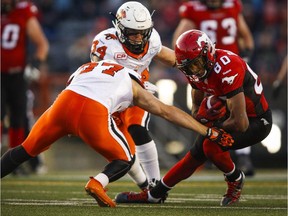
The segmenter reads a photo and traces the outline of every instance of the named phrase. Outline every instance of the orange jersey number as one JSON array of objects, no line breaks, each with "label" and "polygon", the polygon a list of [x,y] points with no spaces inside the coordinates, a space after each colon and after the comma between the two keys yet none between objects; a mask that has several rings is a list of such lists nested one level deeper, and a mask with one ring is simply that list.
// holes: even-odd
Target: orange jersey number
[{"label": "orange jersey number", "polygon": [[106,53],[107,48],[106,46],[102,46],[97,48],[97,46],[99,42],[98,40],[94,41],[93,41],[91,49],[92,54],[93,53],[97,52],[99,55],[99,56],[97,55],[99,58],[104,59],[104,57]]},{"label": "orange jersey number", "polygon": [[[101,65],[101,66],[105,66],[109,68],[102,70],[102,72],[100,72],[108,75],[113,76],[119,71],[125,67],[122,66],[117,64],[105,62],[104,61]],[[92,71],[93,69],[99,65],[99,63],[87,63],[83,65],[77,70],[80,70],[79,74],[87,73]],[[67,87],[70,84],[74,77],[75,76],[71,76],[67,82],[66,85]]]},{"label": "orange jersey number", "polygon": [[[110,68],[108,68],[103,70],[102,73],[112,76],[113,76],[119,71],[124,68],[124,67],[118,64],[107,62],[103,62],[102,65],[102,66],[106,66]],[[86,64],[81,67],[81,71],[80,74],[90,72],[97,66],[98,66],[99,63],[88,63]]]}]

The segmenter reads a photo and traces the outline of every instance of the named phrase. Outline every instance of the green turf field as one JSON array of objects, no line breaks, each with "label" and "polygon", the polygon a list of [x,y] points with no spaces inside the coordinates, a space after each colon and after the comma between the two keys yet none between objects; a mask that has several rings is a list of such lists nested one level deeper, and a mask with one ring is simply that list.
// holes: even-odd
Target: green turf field
[{"label": "green turf field", "polygon": [[[224,216],[228,215],[239,216],[253,216],[257,215],[266,216],[287,216],[287,174],[286,170],[257,170],[256,175],[252,178],[246,178],[246,180],[241,200],[238,204],[228,207],[220,207],[219,202],[226,189],[226,185],[221,174],[213,170],[202,170],[189,179],[180,183],[171,191],[165,204],[120,204],[115,208],[101,208],[97,206],[92,198],[85,193],[84,186],[88,180],[88,176],[97,174],[97,171],[68,173],[51,173],[39,176],[19,177],[8,176],[1,181],[1,216],[8,216],[87,216],[97,215],[110,216],[140,216],[144,215],[163,216],[217,216]],[[109,185],[108,195],[113,198],[117,192],[134,190],[138,190],[137,188],[128,177],[123,177],[122,179]]]}]

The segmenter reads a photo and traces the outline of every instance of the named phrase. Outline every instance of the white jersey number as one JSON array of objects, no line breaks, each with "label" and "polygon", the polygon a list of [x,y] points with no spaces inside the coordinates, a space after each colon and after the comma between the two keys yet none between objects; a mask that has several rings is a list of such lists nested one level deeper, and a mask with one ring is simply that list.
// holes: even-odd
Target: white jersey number
[{"label": "white jersey number", "polygon": [[[225,45],[233,44],[235,42],[237,33],[237,27],[235,19],[231,18],[226,18],[222,20],[220,24],[223,29],[227,30],[228,34],[228,35],[221,38],[221,42]],[[217,29],[219,28],[218,23],[216,20],[208,20],[201,22],[200,27],[201,31],[205,32],[211,40],[212,41],[217,43]]]},{"label": "white jersey number", "polygon": [[19,39],[19,35],[20,29],[19,25],[13,24],[8,24],[10,25],[5,25],[3,30],[2,31],[2,38],[1,45],[3,49],[12,49],[16,47]]},{"label": "white jersey number", "polygon": [[[258,78],[258,76],[249,66],[248,64],[247,66],[248,70],[255,80],[254,89],[256,94],[260,95],[262,93],[263,89],[263,88],[262,84]],[[227,56],[222,56],[220,59],[221,63],[224,65],[228,65],[231,61],[229,57]],[[216,62],[214,68],[214,70],[217,74],[220,73],[221,69],[222,69],[221,64],[218,63],[220,62]]]}]

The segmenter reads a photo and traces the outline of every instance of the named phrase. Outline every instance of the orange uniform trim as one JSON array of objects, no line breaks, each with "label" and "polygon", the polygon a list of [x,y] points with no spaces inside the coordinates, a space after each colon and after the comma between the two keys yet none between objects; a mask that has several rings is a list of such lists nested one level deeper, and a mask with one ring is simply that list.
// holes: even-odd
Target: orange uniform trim
[{"label": "orange uniform trim", "polygon": [[125,45],[122,44],[122,46],[126,54],[136,59],[139,59],[146,55],[148,51],[149,46],[149,42],[147,42],[142,53],[138,54],[135,54],[131,52],[127,49]]}]

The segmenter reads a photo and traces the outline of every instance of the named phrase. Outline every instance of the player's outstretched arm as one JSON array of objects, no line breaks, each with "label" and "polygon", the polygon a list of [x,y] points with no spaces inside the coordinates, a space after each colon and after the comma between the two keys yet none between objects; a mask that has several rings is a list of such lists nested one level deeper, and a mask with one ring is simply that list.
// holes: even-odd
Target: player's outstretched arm
[{"label": "player's outstretched arm", "polygon": [[133,89],[134,105],[138,106],[152,114],[157,115],[175,124],[188,129],[193,130],[213,141],[217,142],[219,145],[226,146],[231,146],[234,141],[231,135],[222,130],[215,128],[209,128],[204,125],[200,123],[187,113],[176,107],[168,105],[163,103],[155,97],[150,93],[141,87],[137,82],[133,80]]}]

